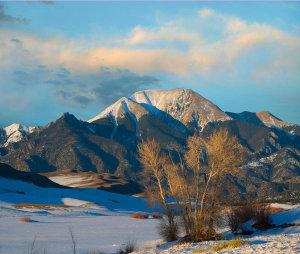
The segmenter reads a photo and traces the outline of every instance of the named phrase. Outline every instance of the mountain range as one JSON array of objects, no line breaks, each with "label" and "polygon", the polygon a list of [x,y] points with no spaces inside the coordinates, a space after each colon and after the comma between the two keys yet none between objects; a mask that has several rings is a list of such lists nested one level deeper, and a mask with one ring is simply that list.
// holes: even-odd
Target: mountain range
[{"label": "mountain range", "polygon": [[93,118],[87,121],[78,120],[73,114],[65,113],[58,119],[43,127],[28,127],[16,124],[0,130],[0,161],[8,164],[20,171],[27,171],[37,173],[51,173],[52,176],[61,172],[77,173],[88,172],[100,174],[108,174],[112,176],[139,182],[141,169],[137,157],[137,145],[142,139],[154,138],[160,143],[162,148],[167,150],[181,152],[185,149],[186,138],[196,131],[208,136],[216,128],[227,128],[230,133],[237,136],[241,144],[247,148],[249,155],[240,175],[230,178],[224,186],[224,192],[244,198],[262,196],[269,198],[295,199],[299,196],[300,164],[300,126],[282,121],[268,111],[233,113],[223,111],[210,101],[190,89],[174,89],[172,90],[152,90],[140,91],[127,98],[122,98]]}]

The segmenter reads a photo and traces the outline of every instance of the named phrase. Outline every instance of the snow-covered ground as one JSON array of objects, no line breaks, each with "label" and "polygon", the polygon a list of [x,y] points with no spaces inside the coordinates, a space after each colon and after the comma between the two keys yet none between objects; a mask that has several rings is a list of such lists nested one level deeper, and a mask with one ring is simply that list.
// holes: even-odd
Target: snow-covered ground
[{"label": "snow-covered ground", "polygon": [[[241,254],[248,253],[259,253],[264,254],[266,253],[271,254],[300,253],[300,205],[271,204],[272,207],[279,207],[285,209],[290,209],[290,210],[271,215],[273,224],[277,225],[288,224],[298,224],[298,226],[293,226],[285,228],[274,228],[264,231],[258,231],[250,226],[253,222],[246,223],[247,228],[255,232],[249,236],[243,236],[244,240],[249,242],[248,243],[240,247],[233,249],[225,249],[217,253],[231,253],[229,254],[237,253]],[[195,250],[200,249],[204,251],[199,253],[216,253],[216,252],[207,251],[213,246],[225,241],[205,241],[207,242],[182,244],[170,243],[165,244],[159,247],[146,250],[141,250],[134,252],[137,254],[159,253],[164,254],[176,254],[195,253]],[[227,228],[223,228],[221,231],[226,239],[229,240],[234,237]]]},{"label": "snow-covered ground", "polygon": [[[0,177],[0,253],[11,254],[25,254],[35,238],[37,249],[46,250],[48,254],[68,254],[72,253],[72,244],[70,234],[70,228],[77,239],[78,253],[84,253],[87,251],[99,251],[107,253],[115,253],[120,246],[128,241],[134,241],[140,249],[143,245],[154,246],[159,238],[156,228],[159,219],[148,218],[143,220],[129,218],[129,215],[135,212],[152,212],[147,210],[145,201],[139,198],[130,196],[111,193],[95,189],[62,189],[40,188],[34,185],[19,181],[10,180]],[[44,210],[33,208],[16,209],[11,205],[25,203],[60,205],[64,205],[67,207],[56,208],[49,210]],[[30,217],[33,222],[27,223],[18,222],[21,217]]]},{"label": "snow-covered ground", "polygon": [[[252,253],[269,254],[285,254],[300,253],[300,233],[295,234],[287,233],[289,234],[281,233],[280,234],[255,236],[247,239],[250,242],[238,248],[232,249],[225,249],[221,251],[215,252],[205,251],[197,253],[206,253],[239,254],[248,254]],[[209,241],[207,242],[197,243],[193,244],[169,245],[164,245],[156,249],[151,249],[144,251],[138,251],[134,254],[158,253],[163,254],[181,254],[192,253],[196,253],[195,250],[204,248],[208,249],[215,245],[222,242],[220,241]]]},{"label": "snow-covered ground", "polygon": [[[125,242],[134,241],[140,250],[136,253],[191,253],[194,249],[208,248],[221,242],[219,241],[212,241],[193,244],[176,245],[174,242],[155,247],[161,240],[157,232],[158,219],[132,219],[128,216],[135,212],[152,212],[147,210],[145,201],[137,197],[111,193],[95,189],[61,189],[41,188],[25,182],[0,178],[0,253],[11,254],[27,253],[35,238],[36,249],[45,250],[47,254],[72,254],[72,244],[70,232],[71,229],[76,239],[78,254],[85,254],[94,251],[105,253],[115,253]],[[265,231],[257,231],[249,237],[244,237],[249,243],[236,249],[226,250],[218,253],[300,253],[300,226],[292,226],[292,227],[272,229]],[[300,224],[300,206],[273,204],[272,206],[280,207],[291,210],[272,215],[273,223],[277,225],[288,223]],[[12,205],[21,203],[56,205],[65,205],[56,207],[45,207],[30,207],[25,205],[22,209],[17,209]],[[226,239],[232,239],[232,235],[227,228],[221,229]],[[33,222],[23,223],[18,220],[23,217],[30,217]],[[153,247],[146,250],[146,246]]]}]

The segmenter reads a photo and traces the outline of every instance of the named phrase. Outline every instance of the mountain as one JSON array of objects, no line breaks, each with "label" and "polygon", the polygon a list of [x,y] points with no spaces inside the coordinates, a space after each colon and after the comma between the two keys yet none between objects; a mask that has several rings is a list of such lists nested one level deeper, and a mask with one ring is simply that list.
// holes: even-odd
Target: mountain
[{"label": "mountain", "polygon": [[252,112],[245,111],[241,113],[232,113],[228,112],[226,113],[234,119],[237,119],[248,122],[254,125],[270,127],[281,128],[291,126],[295,126],[295,124],[288,123],[281,120],[273,115],[268,111],[262,111],[254,113]]},{"label": "mountain", "polygon": [[[231,120],[231,117],[230,117],[211,102],[192,90],[176,89],[171,90],[149,90],[136,92],[129,98],[124,97],[92,119],[87,122],[93,123],[105,118],[112,118],[116,128],[118,125],[118,120],[128,114],[135,123],[135,131],[138,132],[140,119],[146,115],[151,115],[162,121],[168,125],[186,134],[197,129],[201,129],[209,122]],[[115,127],[112,136],[115,136]]]},{"label": "mountain", "polygon": [[[77,119],[74,115],[66,113],[60,118],[44,127],[40,127],[30,134],[23,137],[23,139],[0,149],[0,160],[11,165],[20,171],[29,171],[41,173],[58,172],[65,170],[72,172],[93,172],[97,174],[107,173],[134,181],[139,181],[141,168],[137,159],[137,144],[143,139],[154,138],[160,142],[162,148],[171,152],[175,151],[181,153],[185,148],[186,138],[196,131],[200,132],[204,135],[208,135],[217,128],[226,128],[232,134],[238,137],[242,145],[248,149],[249,156],[245,166],[248,170],[241,178],[232,180],[230,188],[246,196],[248,192],[263,195],[268,192],[258,190],[272,189],[276,195],[282,195],[283,189],[285,197],[290,198],[295,192],[296,188],[293,184],[299,176],[299,165],[300,135],[299,126],[281,121],[270,113],[265,111],[256,113],[246,112],[237,114],[223,111],[211,102],[192,90],[174,89],[169,91],[163,90],[148,90],[138,92],[127,98],[122,98],[95,117],[85,122]],[[254,165],[256,161],[262,162],[273,156],[279,159],[263,164]],[[282,174],[283,178],[274,176]],[[283,161],[279,158],[290,158]]]},{"label": "mountain", "polygon": [[33,132],[37,127],[32,126],[28,126],[14,123],[14,124],[4,128],[0,128],[0,147],[1,145],[5,147],[12,143],[20,141],[24,136]]}]

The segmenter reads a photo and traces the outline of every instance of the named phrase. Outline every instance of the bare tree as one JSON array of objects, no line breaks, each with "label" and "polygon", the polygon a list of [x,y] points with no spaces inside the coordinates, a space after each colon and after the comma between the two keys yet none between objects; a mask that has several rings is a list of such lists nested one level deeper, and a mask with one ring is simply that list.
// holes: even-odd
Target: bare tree
[{"label": "bare tree", "polygon": [[174,162],[171,155],[167,155],[161,151],[159,144],[154,140],[143,141],[139,146],[140,160],[144,168],[145,186],[153,202],[159,202],[166,210],[167,215],[169,219],[169,223],[173,223],[172,210],[167,200],[167,196],[175,198],[176,207],[182,219],[185,231],[192,241],[203,241],[217,236],[214,230],[214,222],[216,215],[216,205],[218,200],[216,196],[219,180],[223,178],[227,175],[236,173],[238,166],[242,164],[244,160],[244,150],[235,136],[230,136],[227,130],[222,129],[213,132],[208,138],[196,134],[188,138],[187,143],[187,148],[182,159],[179,154],[179,163]]},{"label": "bare tree", "polygon": [[159,203],[164,210],[167,216],[167,224],[162,224],[162,229],[161,230],[162,234],[166,236],[166,239],[170,240],[176,240],[177,236],[177,225],[174,219],[174,212],[167,201],[168,189],[168,179],[166,176],[166,170],[165,166],[167,165],[168,157],[162,152],[159,144],[153,139],[151,140],[143,141],[138,147],[139,155],[139,159],[144,169],[142,173],[144,178],[144,184],[147,196],[149,197],[151,201],[155,203]]}]

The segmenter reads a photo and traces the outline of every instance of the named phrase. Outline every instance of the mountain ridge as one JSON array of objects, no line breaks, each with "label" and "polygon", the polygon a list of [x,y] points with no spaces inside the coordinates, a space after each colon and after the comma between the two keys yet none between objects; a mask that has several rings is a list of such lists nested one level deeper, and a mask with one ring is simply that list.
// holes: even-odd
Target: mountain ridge
[{"label": "mountain ridge", "polygon": [[[128,98],[123,97],[95,117],[87,121],[78,120],[73,114],[65,113],[57,120],[26,135],[18,142],[0,148],[0,160],[11,165],[19,170],[43,173],[67,170],[83,172],[108,173],[136,181],[140,179],[139,173],[141,168],[137,158],[137,144],[147,138],[154,138],[158,140],[162,148],[171,152],[180,153],[184,150],[187,137],[195,132],[199,132],[203,135],[210,135],[215,129],[222,128],[228,129],[230,134],[237,136],[241,144],[248,149],[249,155],[245,165],[249,164],[247,174],[239,179],[234,180],[231,187],[245,196],[254,191],[256,195],[260,195],[259,190],[273,189],[279,195],[284,190],[286,196],[293,195],[297,189],[293,184],[300,175],[299,168],[300,133],[299,126],[283,122],[268,112],[258,113],[237,113],[224,112],[214,104],[192,90],[175,89],[170,91],[162,90],[149,90],[137,92]],[[260,160],[273,155],[278,159],[268,163]],[[265,177],[277,173],[283,171],[284,178],[276,177]],[[253,167],[250,162],[261,161],[258,165]],[[270,116],[275,125],[270,125]],[[243,190],[239,187],[244,185]],[[250,178],[246,181],[244,177]]]}]

